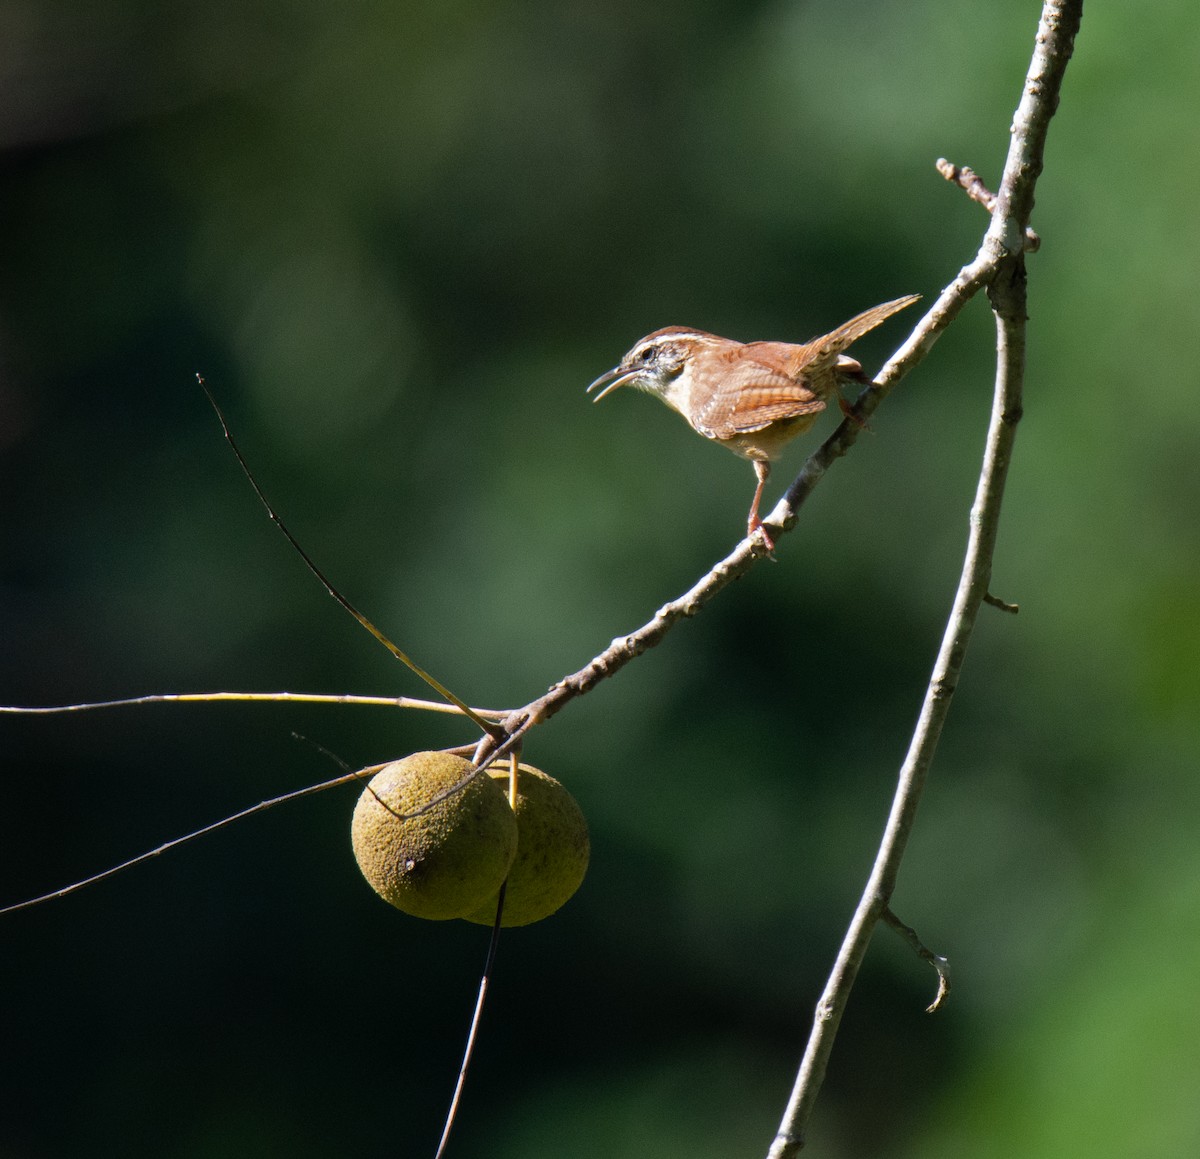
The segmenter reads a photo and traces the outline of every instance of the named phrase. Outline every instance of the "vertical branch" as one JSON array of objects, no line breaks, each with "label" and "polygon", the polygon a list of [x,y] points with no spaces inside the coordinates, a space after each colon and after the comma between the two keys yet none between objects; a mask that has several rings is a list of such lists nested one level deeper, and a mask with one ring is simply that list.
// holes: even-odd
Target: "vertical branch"
[{"label": "vertical branch", "polygon": [[993,403],[982,466],[970,519],[969,537],[956,596],[906,758],[900,770],[891,810],[876,859],[815,1013],[813,1027],[779,1131],[767,1159],[791,1159],[799,1152],[826,1069],[840,1021],[875,926],[888,907],[925,783],[959,677],[978,612],[987,594],[1005,484],[1022,405],[1026,319],[1024,239],[1032,208],[1035,183],[1041,171],[1047,127],[1057,107],[1062,80],[1081,18],[1082,0],[1045,0],[1025,87],[1013,122],[1012,139],[997,203],[979,257],[991,266],[988,290],[997,325],[997,366]]}]

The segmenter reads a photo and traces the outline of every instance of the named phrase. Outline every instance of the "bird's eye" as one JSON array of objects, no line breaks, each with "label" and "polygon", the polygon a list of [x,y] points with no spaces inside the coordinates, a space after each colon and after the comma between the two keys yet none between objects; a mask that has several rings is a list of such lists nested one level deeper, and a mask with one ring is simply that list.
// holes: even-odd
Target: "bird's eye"
[{"label": "bird's eye", "polygon": [[651,361],[655,353],[655,349],[652,347],[648,347],[643,349],[640,355],[640,360],[643,362],[647,362]]}]

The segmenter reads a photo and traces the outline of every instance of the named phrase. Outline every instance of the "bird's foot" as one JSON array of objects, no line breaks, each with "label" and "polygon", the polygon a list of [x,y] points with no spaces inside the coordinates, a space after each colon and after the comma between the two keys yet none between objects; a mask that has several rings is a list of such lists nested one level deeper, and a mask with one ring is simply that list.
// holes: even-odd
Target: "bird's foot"
[{"label": "bird's foot", "polygon": [[756,517],[749,522],[747,529],[747,539],[753,539],[757,534],[765,548],[764,554],[768,559],[775,560],[775,543],[773,538],[763,522]]}]

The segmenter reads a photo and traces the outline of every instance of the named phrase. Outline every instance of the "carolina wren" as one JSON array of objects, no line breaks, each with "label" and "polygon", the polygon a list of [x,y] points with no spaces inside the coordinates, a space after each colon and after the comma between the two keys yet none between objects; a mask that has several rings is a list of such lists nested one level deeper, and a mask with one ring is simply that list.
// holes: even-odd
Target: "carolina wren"
[{"label": "carolina wren", "polygon": [[602,388],[592,401],[598,401],[619,386],[629,385],[653,394],[684,417],[694,430],[752,462],[758,480],[748,518],[747,536],[760,529],[769,550],[774,546],[757,513],[772,461],[778,458],[789,441],[811,428],[830,397],[838,397],[844,412],[849,413],[838,392],[843,382],[869,382],[860,364],[842,351],[893,314],[918,300],[919,295],[911,295],[868,309],[827,334],[804,344],[763,341],[743,343],[686,327],[667,327],[640,339],[619,363],[586,388],[588,392]]}]

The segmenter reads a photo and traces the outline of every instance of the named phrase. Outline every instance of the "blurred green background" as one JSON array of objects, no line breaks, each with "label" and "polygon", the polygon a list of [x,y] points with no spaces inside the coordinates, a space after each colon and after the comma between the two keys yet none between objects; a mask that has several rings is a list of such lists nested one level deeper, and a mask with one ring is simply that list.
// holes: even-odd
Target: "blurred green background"
[{"label": "blurred green background", "polygon": [[[520,705],[681,592],[737,541],[754,481],[749,468],[632,391],[593,409],[582,389],[646,331],[679,322],[738,337],[804,340],[877,302],[916,290],[932,298],[976,250],[985,214],[933,171],[942,154],[997,181],[1038,18],[1037,2],[530,3],[0,1],[0,703],[49,704],[158,692],[240,688],[421,694],[422,689],[323,594],[256,505],[192,376],[206,374],[269,496],[336,583],[418,659],[475,704]],[[1200,1152],[1200,735],[1200,628],[1195,185],[1200,8],[1177,0],[1147,14],[1090,5],[1050,139],[1034,222],[1045,244],[1030,260],[1029,386],[992,588],[1022,613],[983,615],[900,882],[895,907],[956,970],[950,1007],[930,1019],[933,973],[880,930],[846,1018],[809,1140],[814,1156],[1193,1156]],[[506,935],[452,1156],[712,1159],[763,1154],[778,1122],[824,977],[867,872],[957,577],[991,392],[993,328],[981,298],[873,419],[873,431],[828,476],[779,552],[655,650],[533,735],[526,757],[564,780],[590,817],[595,854],[585,887],[556,918]],[[353,789],[279,808],[80,894],[0,921],[0,1157],[431,1156],[449,1096],[487,942],[481,928],[406,919],[378,901],[359,877],[347,841]],[[0,720],[0,901],[52,889],[266,797],[326,778],[334,769],[295,730],[359,765],[469,738],[451,721],[384,710],[212,705]],[[905,316],[855,347],[874,369],[914,319]],[[775,474],[771,504],[804,458],[799,446]]]}]

